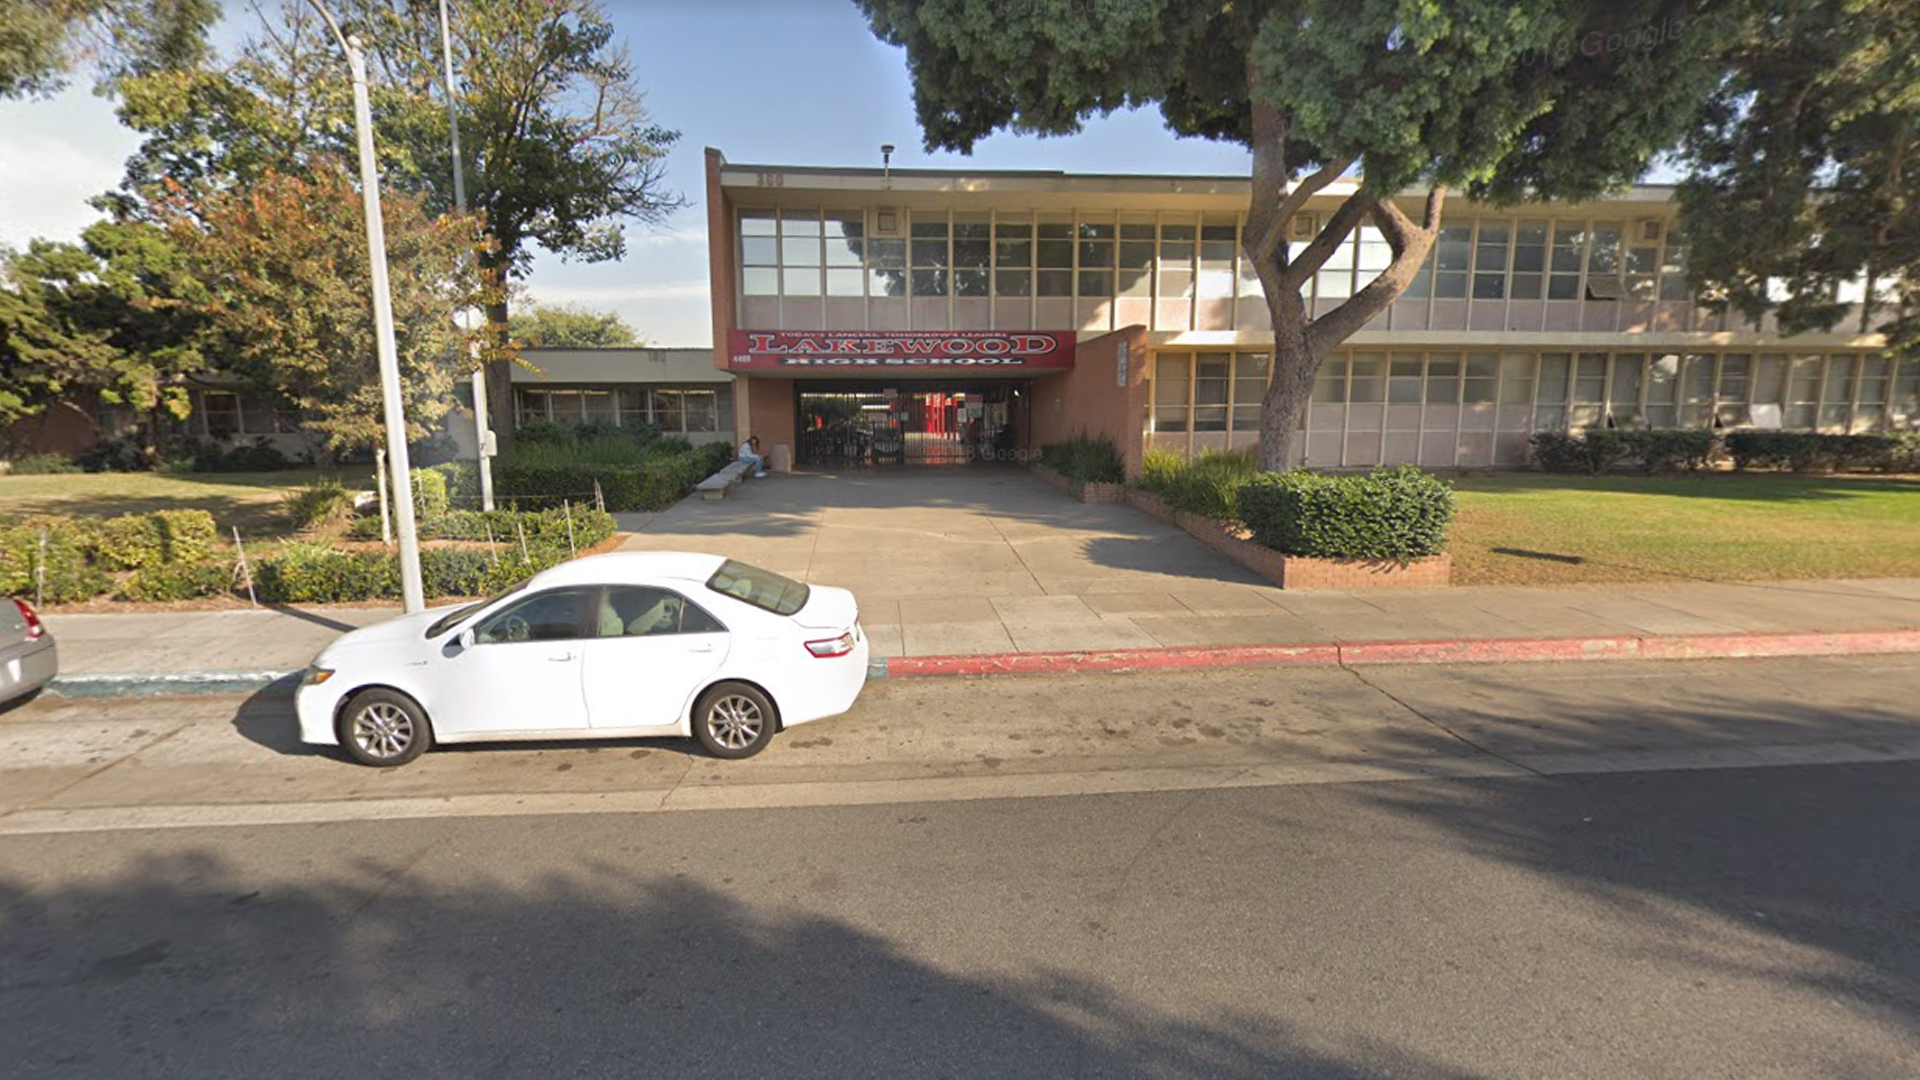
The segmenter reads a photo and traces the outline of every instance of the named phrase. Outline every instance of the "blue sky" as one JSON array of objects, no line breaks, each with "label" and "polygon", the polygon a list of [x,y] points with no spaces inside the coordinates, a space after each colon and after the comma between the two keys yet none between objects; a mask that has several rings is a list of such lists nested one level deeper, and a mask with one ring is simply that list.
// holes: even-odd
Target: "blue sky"
[{"label": "blue sky", "polygon": [[[617,310],[651,342],[662,346],[710,344],[703,196],[705,146],[718,147],[733,162],[876,167],[881,143],[895,144],[894,167],[1052,168],[1078,172],[1245,174],[1250,160],[1240,147],[1174,138],[1151,110],[1095,120],[1077,137],[1046,139],[1000,134],[983,141],[971,156],[926,153],[914,119],[904,55],[875,38],[850,0],[608,0],[606,5],[631,53],[654,120],[682,133],[666,169],[668,185],[688,198],[688,207],[659,227],[629,229],[629,253],[622,263],[567,263],[543,254],[527,280],[534,299]],[[115,122],[110,105],[81,88],[46,102],[0,104],[0,244],[20,245],[33,236],[70,238],[94,217],[85,198],[114,186],[135,139]]]}]

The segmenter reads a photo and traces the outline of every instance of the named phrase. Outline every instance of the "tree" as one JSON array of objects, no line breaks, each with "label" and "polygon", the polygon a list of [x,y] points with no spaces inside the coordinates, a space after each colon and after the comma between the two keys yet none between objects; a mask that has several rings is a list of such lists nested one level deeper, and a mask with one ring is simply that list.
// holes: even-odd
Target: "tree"
[{"label": "tree", "polygon": [[[1177,0],[858,0],[877,36],[906,50],[917,113],[928,148],[964,151],[1000,128],[1046,136],[1075,132],[1087,116],[1153,103],[1177,134],[1238,142],[1252,151],[1251,194],[1242,249],[1263,285],[1274,338],[1274,368],[1262,411],[1261,465],[1283,468],[1317,368],[1333,348],[1383,312],[1413,280],[1433,244],[1447,191],[1458,188],[1491,203],[1588,198],[1637,179],[1657,153],[1676,144],[1726,70],[1724,47],[1737,20],[1729,7],[1706,0],[1275,0],[1199,5]],[[1334,310],[1311,318],[1302,291],[1345,239],[1367,221],[1379,230],[1394,256],[1388,269]],[[1351,173],[1359,182],[1300,251],[1289,250],[1290,225],[1308,199]]]},{"label": "tree", "polygon": [[510,334],[515,343],[523,347],[584,349],[637,347],[643,344],[633,329],[615,312],[597,312],[571,305],[526,304],[510,318]]},{"label": "tree", "polygon": [[[359,192],[343,164],[320,160],[302,177],[268,171],[246,189],[226,191],[189,212],[175,212],[168,226],[186,261],[178,283],[184,303],[207,319],[208,352],[224,358],[231,373],[274,391],[300,408],[305,426],[326,436],[329,449],[340,453],[377,445],[384,433],[367,246]],[[383,204],[402,387],[410,441],[431,435],[452,406],[453,380],[468,367],[466,340],[451,315],[482,300],[469,255],[478,226],[470,219],[429,215],[418,198],[389,194]]]},{"label": "tree", "polygon": [[[525,273],[535,249],[594,262],[623,257],[627,223],[659,221],[682,203],[664,187],[664,160],[678,133],[654,124],[644,108],[630,59],[597,0],[467,0],[452,9],[458,101],[469,203],[485,225],[474,253],[493,300],[489,309],[490,407],[496,416],[511,416],[509,285]],[[130,168],[128,191],[141,192],[171,183],[210,190],[268,169],[292,172],[309,156],[347,157],[352,151],[351,120],[336,47],[311,12],[294,2],[262,20],[240,55],[224,67],[120,80],[125,122],[150,136]],[[382,171],[388,184],[419,196],[435,214],[453,206],[448,124],[443,98],[437,0],[343,0],[334,6],[347,27],[366,41]]]},{"label": "tree", "polygon": [[103,75],[186,66],[196,63],[204,51],[206,30],[219,16],[216,0],[148,0],[144,3],[120,3],[109,0],[0,0],[0,98],[45,96],[59,89],[68,73],[90,57],[101,66]]},{"label": "tree", "polygon": [[178,253],[163,230],[149,224],[100,222],[85,230],[80,244],[33,241],[25,251],[9,255],[0,266],[0,424],[38,415],[56,404],[79,408],[83,393],[146,415],[145,433],[150,454],[168,421],[184,419],[191,409],[185,383],[206,366],[199,348],[200,319],[171,301],[171,282],[180,269]]},{"label": "tree", "polygon": [[1881,329],[1897,353],[1920,353],[1920,8],[1900,0],[1864,0],[1813,5],[1775,0],[1755,6],[1738,42],[1736,74],[1718,87],[1708,102],[1707,121],[1686,140],[1681,159],[1690,172],[1678,189],[1692,284],[1703,294],[1756,320],[1771,311],[1784,331],[1833,330],[1852,309],[1841,289],[1866,277],[1860,330]]}]

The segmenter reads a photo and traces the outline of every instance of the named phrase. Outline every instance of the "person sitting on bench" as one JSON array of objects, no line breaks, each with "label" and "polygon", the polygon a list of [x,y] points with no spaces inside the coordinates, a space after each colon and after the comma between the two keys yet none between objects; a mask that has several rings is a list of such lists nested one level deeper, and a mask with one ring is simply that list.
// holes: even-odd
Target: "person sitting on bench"
[{"label": "person sitting on bench", "polygon": [[739,449],[739,459],[752,467],[756,478],[763,478],[767,476],[765,468],[765,459],[759,452],[759,440],[757,436],[750,436],[748,440],[742,443]]}]

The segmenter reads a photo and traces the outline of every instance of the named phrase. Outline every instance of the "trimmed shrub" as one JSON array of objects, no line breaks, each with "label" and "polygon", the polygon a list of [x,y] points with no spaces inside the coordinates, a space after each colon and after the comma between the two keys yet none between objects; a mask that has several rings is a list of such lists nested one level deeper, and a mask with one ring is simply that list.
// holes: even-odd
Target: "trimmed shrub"
[{"label": "trimmed shrub", "polygon": [[1331,476],[1300,469],[1258,475],[1240,487],[1237,497],[1240,516],[1260,543],[1295,556],[1404,561],[1441,554],[1455,507],[1452,486],[1414,467],[1378,468],[1370,474]]},{"label": "trimmed shrub", "polygon": [[1778,431],[1740,430],[1727,433],[1724,443],[1736,469],[1782,469],[1798,472],[1865,470],[1878,471],[1909,471],[1920,467],[1920,438],[1913,432],[1856,434],[1849,435]]},{"label": "trimmed shrub", "polygon": [[1241,520],[1238,504],[1238,492],[1243,485],[1259,475],[1253,451],[1206,450],[1191,459],[1162,451],[1167,457],[1156,456],[1151,470],[1144,468],[1138,486],[1156,495],[1172,507],[1225,522]]},{"label": "trimmed shrub", "polygon": [[74,531],[76,541],[101,569],[111,571],[133,570],[203,560],[211,554],[217,529],[212,516],[203,510],[170,510],[143,514],[125,515],[102,520],[74,520],[65,527]]},{"label": "trimmed shrub", "polygon": [[253,562],[256,594],[260,600],[271,603],[321,603],[393,598],[400,596],[400,579],[397,557],[383,552],[342,552],[321,544],[288,542],[278,553]]},{"label": "trimmed shrub", "polygon": [[236,587],[235,566],[227,560],[179,563],[142,569],[128,576],[118,587],[115,594],[120,599],[135,602],[168,602],[231,594]]},{"label": "trimmed shrub", "polygon": [[1712,463],[1718,452],[1717,434],[1709,429],[1600,429],[1575,434],[1560,432],[1538,432],[1529,437],[1533,460],[1540,469],[1552,472],[1585,472],[1595,475],[1633,467],[1649,473],[1703,469]]},{"label": "trimmed shrub", "polygon": [[572,459],[564,455],[516,453],[496,460],[493,468],[497,498],[518,509],[547,509],[569,502],[591,504],[597,480],[608,511],[662,510],[686,495],[696,483],[715,472],[725,460],[713,449],[704,448],[627,463]]},{"label": "trimmed shrub", "polygon": [[80,473],[84,471],[81,466],[62,454],[54,452],[48,452],[27,455],[13,459],[8,470],[13,475],[48,475]]},{"label": "trimmed shrub", "polygon": [[1041,446],[1039,453],[1039,462],[1069,479],[1083,483],[1117,483],[1124,481],[1124,463],[1121,454],[1111,439],[1104,437],[1095,438],[1083,432],[1067,442]]},{"label": "trimmed shrub", "polygon": [[444,480],[450,506],[464,508],[474,508],[480,505],[481,498],[478,467],[473,461],[457,460],[436,465],[427,470],[439,474]]},{"label": "trimmed shrub", "polygon": [[449,491],[447,479],[443,474],[432,469],[414,469],[410,472],[416,516],[424,519],[444,516],[450,509]]},{"label": "trimmed shrub", "polygon": [[83,602],[99,595],[108,589],[108,577],[90,558],[86,542],[88,531],[76,519],[54,516],[36,516],[0,526],[0,597],[17,596],[53,603]]},{"label": "trimmed shrub", "polygon": [[1630,453],[1640,468],[1650,473],[1699,470],[1710,466],[1718,453],[1719,445],[1716,433],[1709,429],[1654,429],[1617,432],[1624,437]]},{"label": "trimmed shrub", "polygon": [[320,531],[339,526],[351,520],[354,515],[354,494],[336,478],[323,477],[288,491],[282,497],[282,506],[297,531]]}]

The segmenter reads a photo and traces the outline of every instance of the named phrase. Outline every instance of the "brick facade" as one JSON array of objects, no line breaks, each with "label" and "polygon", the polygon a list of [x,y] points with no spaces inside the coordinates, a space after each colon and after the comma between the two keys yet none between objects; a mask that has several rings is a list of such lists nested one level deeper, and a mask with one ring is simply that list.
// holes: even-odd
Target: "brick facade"
[{"label": "brick facade", "polygon": [[1127,502],[1128,490],[1123,483],[1103,482],[1087,483],[1073,480],[1050,468],[1036,462],[1029,466],[1030,471],[1056,488],[1087,504],[1113,504]]}]

